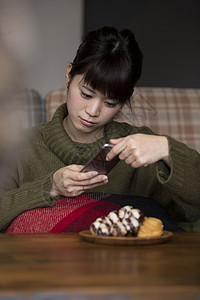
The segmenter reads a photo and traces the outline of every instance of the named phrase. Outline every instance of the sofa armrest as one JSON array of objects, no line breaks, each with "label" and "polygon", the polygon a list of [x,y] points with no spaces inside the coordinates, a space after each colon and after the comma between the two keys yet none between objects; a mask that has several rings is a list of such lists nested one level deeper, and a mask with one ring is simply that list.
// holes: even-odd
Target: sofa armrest
[{"label": "sofa armrest", "polygon": [[20,124],[22,128],[29,128],[36,125],[40,123],[44,123],[46,121],[45,106],[45,101],[37,91],[33,89],[24,89],[20,94],[20,108],[22,117],[21,124]]}]

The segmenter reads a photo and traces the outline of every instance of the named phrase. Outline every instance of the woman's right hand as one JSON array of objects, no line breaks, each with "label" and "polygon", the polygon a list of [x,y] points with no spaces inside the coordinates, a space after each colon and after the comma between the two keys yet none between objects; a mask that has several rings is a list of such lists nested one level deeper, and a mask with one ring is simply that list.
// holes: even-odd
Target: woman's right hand
[{"label": "woman's right hand", "polygon": [[108,183],[108,177],[105,175],[98,175],[98,173],[94,171],[86,172],[80,172],[81,170],[84,166],[82,165],[70,165],[56,171],[53,175],[52,187],[51,188],[50,192],[50,196],[53,197],[60,195],[67,197],[70,197],[77,196],[85,192],[86,190]]}]

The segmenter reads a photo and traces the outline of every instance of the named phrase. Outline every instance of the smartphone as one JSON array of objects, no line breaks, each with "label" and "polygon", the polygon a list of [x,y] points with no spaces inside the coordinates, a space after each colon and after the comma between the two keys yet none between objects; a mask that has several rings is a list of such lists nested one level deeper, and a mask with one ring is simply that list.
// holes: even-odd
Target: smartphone
[{"label": "smartphone", "polygon": [[114,146],[115,145],[109,144],[104,144],[95,156],[91,159],[88,162],[85,166],[81,171],[81,172],[96,171],[99,173],[97,174],[106,174],[118,163],[120,159],[119,160],[118,156],[114,157],[111,161],[106,161],[106,157],[108,153]]}]

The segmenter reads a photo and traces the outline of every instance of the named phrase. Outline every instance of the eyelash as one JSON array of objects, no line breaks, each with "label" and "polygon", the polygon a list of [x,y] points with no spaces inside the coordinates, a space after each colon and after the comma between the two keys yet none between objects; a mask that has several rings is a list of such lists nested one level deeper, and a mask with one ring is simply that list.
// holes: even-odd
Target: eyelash
[{"label": "eyelash", "polygon": [[81,91],[81,96],[86,99],[88,99],[92,98],[92,96]]},{"label": "eyelash", "polygon": [[[81,91],[81,96],[85,99],[91,99],[92,97],[92,96]],[[106,101],[105,103],[108,107],[112,108],[116,106],[117,104],[118,103],[113,103]]]},{"label": "eyelash", "polygon": [[111,108],[116,106],[118,104],[109,102],[105,101],[107,102],[105,102],[108,107],[112,107]]}]

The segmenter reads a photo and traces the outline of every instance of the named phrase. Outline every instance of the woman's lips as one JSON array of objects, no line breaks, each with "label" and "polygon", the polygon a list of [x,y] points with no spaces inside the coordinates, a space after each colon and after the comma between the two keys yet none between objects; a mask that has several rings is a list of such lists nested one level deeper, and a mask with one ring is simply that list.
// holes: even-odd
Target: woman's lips
[{"label": "woman's lips", "polygon": [[80,120],[82,124],[90,127],[90,126],[94,126],[96,123],[86,120],[82,118],[80,118]]}]

